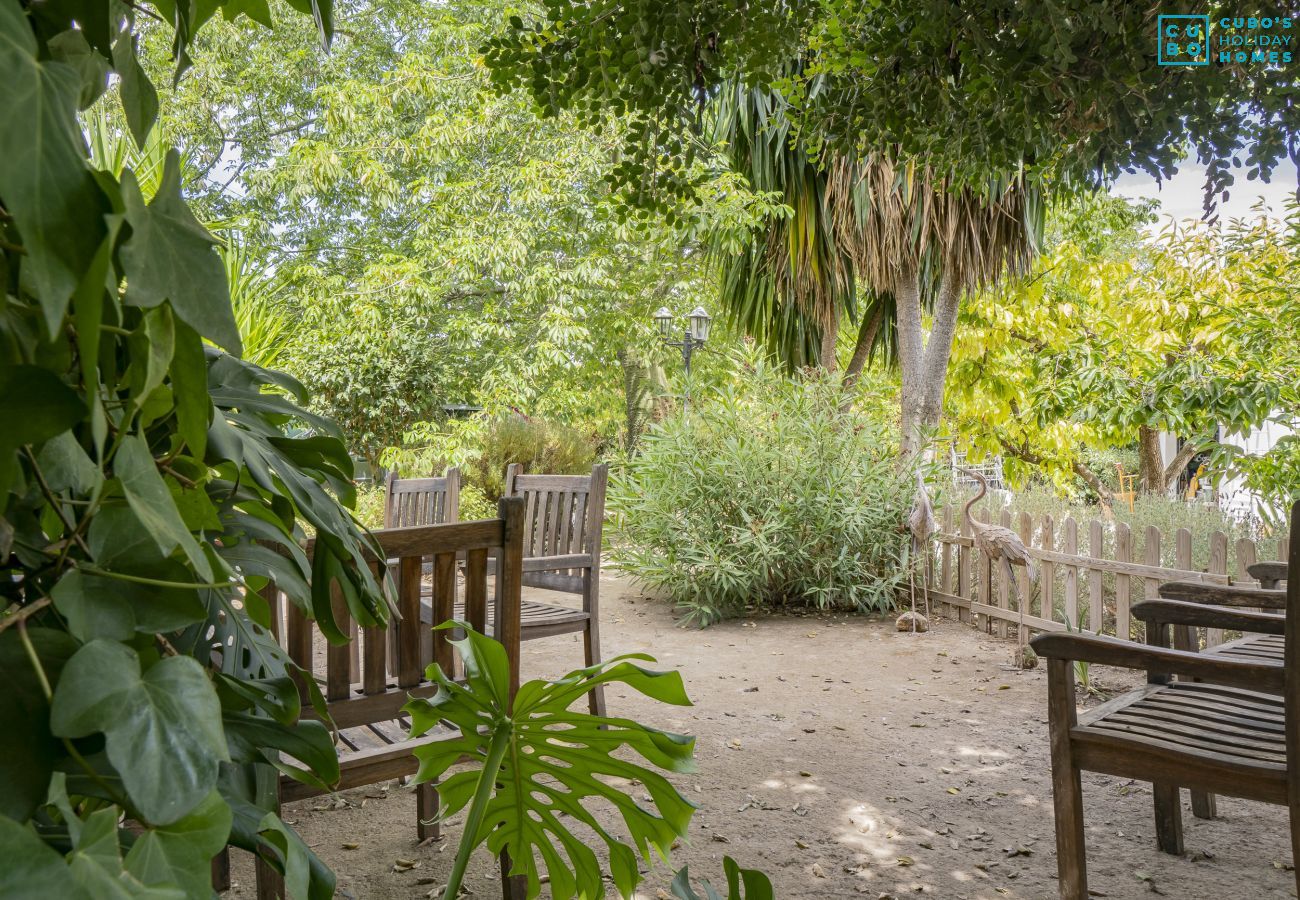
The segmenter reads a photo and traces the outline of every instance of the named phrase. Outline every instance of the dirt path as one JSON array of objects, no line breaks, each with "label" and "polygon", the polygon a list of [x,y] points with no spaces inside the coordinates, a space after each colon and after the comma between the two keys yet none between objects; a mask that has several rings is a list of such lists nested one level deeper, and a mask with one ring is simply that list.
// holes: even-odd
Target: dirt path
[{"label": "dirt path", "polygon": [[[683,673],[694,708],[659,707],[639,697],[610,693],[610,711],[697,736],[698,775],[679,779],[683,792],[700,804],[687,843],[674,852],[674,864],[719,881],[724,853],[770,874],[781,899],[838,897],[1053,898],[1056,892],[1046,720],[1045,674],[1010,670],[1010,646],[957,623],[941,622],[927,635],[897,634],[889,621],[853,616],[765,616],[699,631],[678,629],[669,610],[608,575],[603,582],[603,632],[607,654],[645,650]],[[1194,820],[1184,797],[1187,858],[1173,858],[1155,850],[1149,785],[1085,774],[1085,799],[1091,887],[1097,897],[1132,898],[1158,894],[1176,898],[1294,898],[1286,814],[1279,808],[1220,798],[1220,820]],[[419,899],[444,881],[460,828],[453,820],[442,843],[416,846],[413,794],[395,784],[292,805],[285,814],[339,876],[340,897]],[[581,646],[575,636],[525,644],[525,677],[556,676],[581,663]],[[482,855],[472,866],[468,884],[481,899],[500,895],[492,864]],[[252,897],[251,866],[239,853],[230,897]],[[654,865],[640,896],[658,898],[670,879],[666,865]],[[1122,686],[1113,672],[1105,674],[1101,685]],[[399,858],[418,864],[398,872]]]}]

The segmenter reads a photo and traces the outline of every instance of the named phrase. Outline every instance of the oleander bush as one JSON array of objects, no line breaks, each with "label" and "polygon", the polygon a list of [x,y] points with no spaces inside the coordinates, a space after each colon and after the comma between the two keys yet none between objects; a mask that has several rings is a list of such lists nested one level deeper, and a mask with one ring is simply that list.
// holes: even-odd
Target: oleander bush
[{"label": "oleander bush", "polygon": [[608,503],[614,516],[611,554],[615,565],[679,607],[686,620],[705,625],[756,607],[807,606],[865,611],[891,608],[897,587],[905,581],[903,522],[915,491],[913,476],[898,466],[897,430],[886,411],[843,409],[844,389],[837,378],[813,373],[790,379],[760,364],[742,384],[719,392],[683,415],[656,425],[646,434],[640,455],[630,458],[613,479]]}]

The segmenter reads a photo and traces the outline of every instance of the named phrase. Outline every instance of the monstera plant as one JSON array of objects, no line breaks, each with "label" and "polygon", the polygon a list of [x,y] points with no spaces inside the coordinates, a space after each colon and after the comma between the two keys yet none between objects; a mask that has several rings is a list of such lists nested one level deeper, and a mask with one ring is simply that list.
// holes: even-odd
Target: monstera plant
[{"label": "monstera plant", "polygon": [[[210,858],[230,843],[252,850],[285,873],[293,897],[329,897],[334,878],[273,810],[279,773],[326,786],[338,778],[338,762],[327,728],[318,721],[300,722],[294,667],[272,638],[270,607],[255,591],[271,578],[337,642],[349,629],[332,614],[331,588],[340,593],[352,618],[373,626],[388,620],[385,596],[363,559],[368,538],[344,508],[352,502],[351,463],[334,425],[303,410],[304,392],[294,380],[243,361],[223,263],[184,199],[179,156],[167,153],[160,179],[93,167],[77,117],[112,89],[135,141],[144,145],[158,112],[158,97],[136,58],[138,19],[172,29],[179,78],[196,32],[216,12],[271,22],[266,1],[0,0],[0,364],[0,669],[6,682],[0,705],[0,896],[79,898],[203,896],[210,892]],[[332,28],[328,0],[291,0],[292,7],[314,15],[325,39]],[[315,532],[316,550],[311,560],[298,548],[307,526]]]},{"label": "monstera plant", "polygon": [[[542,882],[539,860],[544,863],[551,893],[556,899],[605,897],[601,866],[588,838],[574,833],[571,824],[579,823],[608,849],[610,878],[621,897],[630,897],[643,877],[638,862],[650,860],[652,848],[665,861],[675,840],[685,837],[695,807],[656,769],[674,773],[694,772],[694,738],[662,731],[625,718],[598,716],[574,710],[575,703],[585,709],[587,693],[599,686],[619,682],[652,699],[678,706],[691,706],[678,671],[652,671],[636,663],[655,661],[644,654],[629,654],[573,672],[555,681],[534,680],[523,684],[511,700],[509,665],[504,647],[459,621],[437,627],[464,629],[464,639],[453,642],[464,661],[465,681],[453,681],[435,663],[427,672],[439,689],[431,699],[414,699],[406,706],[413,738],[448,724],[460,734],[416,748],[420,763],[416,782],[439,781],[451,767],[467,760],[469,764],[438,783],[442,819],[467,809],[460,845],[442,898],[456,900],[471,856],[482,845],[512,861],[511,874],[523,877],[529,899],[538,896]],[[724,865],[729,900],[770,900],[773,888],[763,873],[742,869],[728,857]],[[630,843],[616,836],[590,813],[585,804],[594,799],[618,811]],[[673,895],[684,900],[700,900],[684,867],[672,882]],[[619,784],[638,784],[648,799],[648,809],[622,790]],[[708,881],[702,883],[705,900],[721,900]]]}]

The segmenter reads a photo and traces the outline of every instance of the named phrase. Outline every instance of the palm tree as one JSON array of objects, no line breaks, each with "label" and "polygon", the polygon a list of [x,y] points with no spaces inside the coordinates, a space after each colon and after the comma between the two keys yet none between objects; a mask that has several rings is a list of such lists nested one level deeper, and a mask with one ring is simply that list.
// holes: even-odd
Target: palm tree
[{"label": "palm tree", "polygon": [[[794,214],[772,217],[743,253],[722,258],[722,301],[736,320],[792,367],[816,360],[828,369],[834,367],[834,342],[841,319],[859,319],[859,336],[845,380],[853,380],[877,349],[900,366],[902,445],[905,456],[914,455],[941,418],[944,382],[962,296],[1027,270],[1042,233],[1045,211],[1041,190],[1019,173],[1007,178],[990,177],[982,184],[953,184],[934,172],[885,157],[813,159],[792,131],[784,102],[773,92],[734,85],[718,98],[717,135],[725,144],[731,166],[748,177],[756,190],[779,192]],[[928,336],[923,322],[927,310],[931,317]]]}]

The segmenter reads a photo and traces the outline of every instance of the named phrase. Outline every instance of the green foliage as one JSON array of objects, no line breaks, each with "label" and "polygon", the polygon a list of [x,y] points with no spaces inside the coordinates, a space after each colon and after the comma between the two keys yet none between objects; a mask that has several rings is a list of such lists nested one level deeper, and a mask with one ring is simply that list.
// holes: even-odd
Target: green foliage
[{"label": "green foliage", "polygon": [[[523,96],[497,97],[475,51],[508,5],[504,0],[469,0],[448,4],[401,0],[341,0],[337,17],[392,26],[346,29],[324,60],[311,51],[316,39],[311,21],[290,18],[269,32],[242,20],[210,23],[203,34],[210,51],[194,60],[195,75],[182,81],[165,107],[166,123],[201,176],[188,185],[204,218],[238,227],[257,269],[274,270],[290,298],[296,336],[282,365],[311,389],[317,410],[341,421],[353,451],[371,462],[416,424],[438,419],[444,405],[481,405],[494,417],[514,408],[547,420],[580,423],[612,441],[625,419],[617,354],[630,346],[659,363],[670,358],[654,339],[651,313],[665,303],[680,311],[711,302],[712,278],[695,239],[704,221],[731,215],[748,196],[734,178],[709,183],[702,206],[677,225],[621,223],[602,180],[615,160],[623,126],[612,120],[605,134],[590,134],[567,116],[538,123]],[[163,34],[150,34],[142,55],[157,69],[171,52]],[[722,360],[699,359],[702,373]]]},{"label": "green foliage", "polygon": [[[524,88],[546,116],[572,110],[596,128],[608,114],[630,118],[626,158],[616,175],[634,199],[652,207],[664,193],[689,193],[690,132],[698,130],[700,102],[731,80],[780,90],[798,112],[797,125],[814,152],[828,149],[856,156],[882,152],[952,176],[957,185],[979,186],[990,172],[1053,176],[1059,183],[1090,183],[1134,169],[1167,179],[1190,145],[1207,165],[1207,196],[1226,193],[1235,180],[1233,156],[1242,156],[1247,177],[1267,179],[1278,162],[1296,155],[1300,113],[1292,99],[1292,75],[1286,65],[1218,64],[1202,70],[1154,66],[1156,15],[1170,8],[1153,0],[1053,0],[1047,4],[1013,0],[990,0],[974,8],[957,0],[863,2],[798,0],[757,6],[740,0],[628,5],[612,0],[578,4],[555,0],[531,15],[511,15],[485,50],[485,60],[502,89]],[[1201,9],[1214,21],[1240,11],[1217,2]],[[798,57],[810,63],[793,75],[786,66]]]},{"label": "green foliage", "polygon": [[795,604],[863,610],[888,609],[903,578],[901,527],[915,487],[911,475],[897,469],[897,437],[893,423],[843,408],[844,390],[837,378],[812,375],[791,381],[765,364],[758,364],[740,387],[721,391],[686,417],[669,419],[647,433],[641,450],[612,481],[609,500],[614,517],[613,563],[681,607],[687,619],[703,624],[743,613],[747,607]]},{"label": "green foliage", "polygon": [[[1050,245],[1029,280],[977,296],[965,305],[954,353],[951,403],[963,443],[982,453],[1000,453],[1040,471],[1063,486],[1074,485],[1080,462],[1100,477],[1114,474],[1108,460],[1089,459],[1088,454],[1136,444],[1142,429],[1174,433],[1205,449],[1213,448],[1224,434],[1245,431],[1277,416],[1288,422],[1300,414],[1300,356],[1295,343],[1277,336],[1300,329],[1300,215],[1294,209],[1283,222],[1261,216],[1214,227],[1195,223],[1171,224],[1154,237],[1142,233],[1151,218],[1148,207],[1117,198],[1099,197],[1063,205],[1055,211]],[[1233,470],[1232,450],[1223,450],[1214,461],[1219,472]]]},{"label": "green foliage", "polygon": [[[300,722],[293,666],[271,636],[269,608],[255,592],[271,578],[337,642],[344,640],[348,623],[336,619],[330,598],[337,591],[352,619],[384,625],[387,602],[365,559],[377,549],[339,502],[352,503],[352,467],[336,425],[303,409],[306,394],[295,380],[242,359],[226,271],[216,245],[182,197],[180,158],[156,136],[157,95],[136,60],[138,11],[174,24],[172,44],[181,71],[202,18],[185,6],[128,7],[108,2],[59,5],[0,0],[0,184],[0,280],[5,302],[0,324],[0,660],[9,687],[0,703],[0,849],[6,860],[0,890],[5,896],[205,896],[210,890],[210,858],[229,842],[258,853],[286,874],[293,897],[330,897],[334,877],[274,812],[276,769],[321,787],[338,781],[338,761],[327,727],[318,721]],[[97,102],[119,104],[139,153],[116,143],[99,106],[87,115],[88,149],[77,114]],[[308,526],[318,539],[312,564],[298,547]],[[309,5],[328,32],[329,9],[314,2]],[[293,439],[288,429],[306,426],[315,436]]]},{"label": "green foliage", "polygon": [[451,420],[440,427],[435,423],[423,423],[406,434],[406,444],[385,454],[382,462],[409,478],[438,472],[452,465],[461,468],[463,491],[467,486],[472,493],[462,495],[462,519],[466,518],[466,502],[477,504],[476,511],[492,510],[504,491],[505,471],[510,464],[520,463],[526,472],[536,474],[587,474],[598,455],[595,440],[573,428],[554,422],[510,413],[502,416],[489,418],[478,416],[469,420]]},{"label": "green foliage", "polygon": [[[444,897],[455,900],[469,856],[484,843],[494,855],[507,850],[513,862],[512,873],[527,876],[527,897],[536,897],[542,888],[538,857],[544,862],[551,893],[557,897],[597,897],[605,894],[599,861],[589,844],[600,842],[609,850],[611,880],[621,896],[630,897],[641,879],[638,860],[649,861],[651,847],[666,860],[673,842],[684,835],[695,808],[656,769],[679,773],[694,771],[693,738],[654,729],[626,719],[595,716],[569,709],[596,687],[617,682],[663,703],[689,707],[679,672],[652,672],[633,661],[655,661],[644,654],[622,656],[569,674],[554,682],[535,680],[521,685],[512,703],[509,694],[510,672],[504,647],[462,623],[445,623],[439,628],[463,627],[465,639],[454,642],[465,661],[466,683],[456,683],[435,664],[427,672],[440,688],[432,699],[413,699],[403,710],[411,716],[413,738],[447,722],[461,732],[458,738],[434,742],[415,749],[420,762],[416,782],[441,779],[448,769],[467,758],[471,765],[437,784],[444,818],[468,808],[462,839]],[[586,807],[594,799],[614,806],[627,829],[629,845],[604,828]],[[649,810],[605,780],[614,778],[637,783],[650,797]],[[619,750],[629,750],[655,769],[622,758]],[[574,833],[570,823],[585,826],[583,836]]]},{"label": "green foliage", "polygon": [[[727,881],[727,892],[725,900],[773,900],[774,894],[770,879],[761,871],[741,868],[730,856],[723,856],[724,877]],[[706,879],[700,883],[704,893],[702,897],[691,887],[688,867],[683,867],[677,874],[670,887],[672,897],[682,900],[724,900]]]}]

